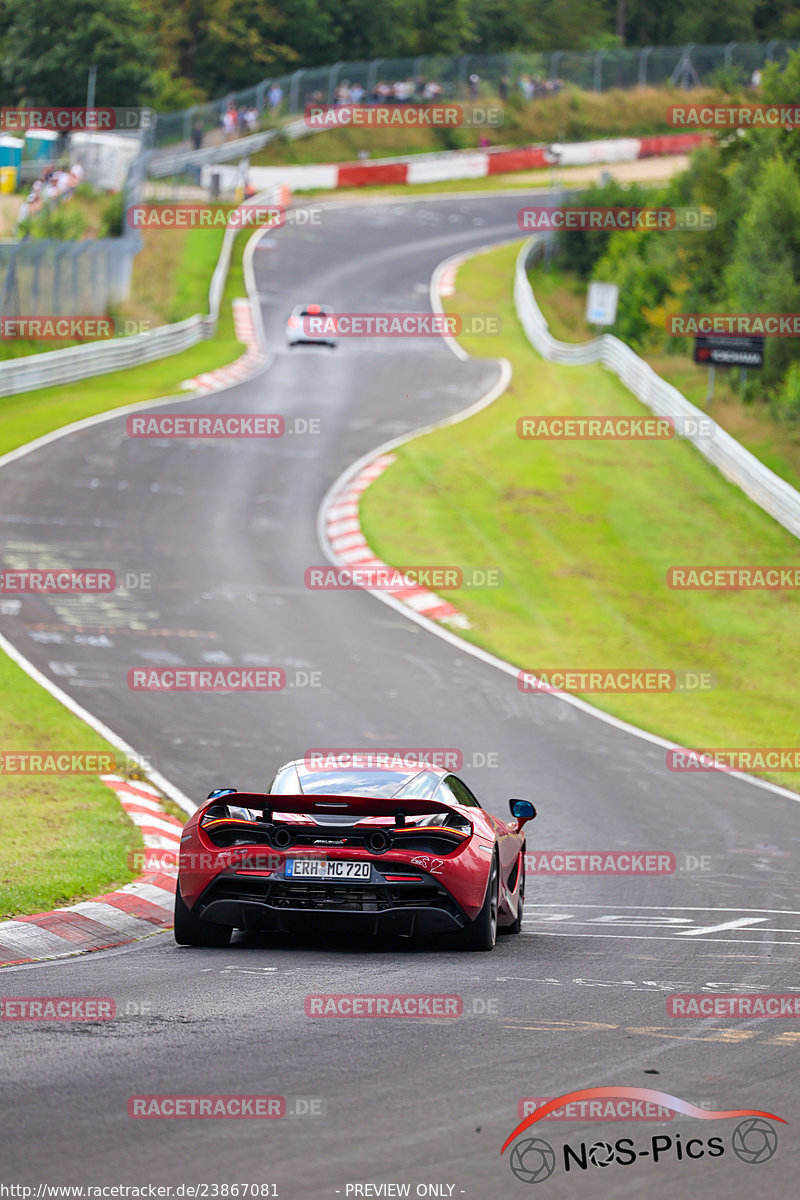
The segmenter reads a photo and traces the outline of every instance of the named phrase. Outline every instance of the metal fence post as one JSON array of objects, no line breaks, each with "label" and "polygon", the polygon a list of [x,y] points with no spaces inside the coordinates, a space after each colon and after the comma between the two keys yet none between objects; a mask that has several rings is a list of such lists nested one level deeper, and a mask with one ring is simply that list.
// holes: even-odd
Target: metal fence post
[{"label": "metal fence post", "polygon": [[371,95],[375,87],[377,80],[377,73],[379,65],[384,61],[381,57],[376,59],[371,60],[368,67],[366,88],[369,95]]},{"label": "metal fence post", "polygon": [[648,58],[653,48],[652,46],[646,46],[639,52],[639,61],[638,80],[639,86],[646,86],[647,80],[647,64]]},{"label": "metal fence post", "polygon": [[292,75],[290,83],[289,110],[290,113],[295,113],[299,111],[299,97],[300,77],[306,73],[303,69],[295,71]]},{"label": "metal fence post", "polygon": [[81,258],[77,253],[73,253],[71,257],[72,270],[71,272],[72,278],[71,289],[73,300],[73,304],[78,307],[77,301],[80,295],[80,270]]},{"label": "metal fence post", "polygon": [[734,42],[730,42],[725,46],[724,53],[724,64],[725,68],[731,68],[733,53],[738,43]]},{"label": "metal fence post", "polygon": [[32,312],[36,315],[42,315],[39,305],[40,297],[39,276],[40,254],[36,254],[33,260],[33,266],[31,288],[31,304]]},{"label": "metal fence post", "polygon": [[593,91],[602,91],[602,66],[605,55],[605,51],[602,50],[595,52],[594,61]]},{"label": "metal fence post", "polygon": [[53,265],[52,296],[50,304],[51,312],[56,315],[62,315],[61,300],[61,262],[63,255],[63,250],[57,248],[54,257]]},{"label": "metal fence post", "polygon": [[466,75],[468,56],[459,56],[457,66],[457,98],[464,98],[466,91]]},{"label": "metal fence post", "polygon": [[330,68],[328,86],[328,104],[332,104],[334,99],[336,85],[338,81],[338,75],[339,71],[344,64],[340,61],[335,64]]},{"label": "metal fence post", "polygon": [[562,59],[564,55],[565,51],[556,51],[551,54],[549,76],[551,80],[557,79],[557,70],[560,59]]}]

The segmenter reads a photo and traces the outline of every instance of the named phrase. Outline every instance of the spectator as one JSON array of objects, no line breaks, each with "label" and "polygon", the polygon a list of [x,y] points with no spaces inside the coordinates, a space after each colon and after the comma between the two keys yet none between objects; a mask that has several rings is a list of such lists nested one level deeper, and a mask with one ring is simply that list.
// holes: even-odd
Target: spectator
[{"label": "spectator", "polygon": [[476,74],[471,74],[469,77],[469,95],[471,100],[477,100],[479,96],[479,91],[480,77]]},{"label": "spectator", "polygon": [[523,96],[526,101],[529,101],[534,98],[535,92],[535,85],[529,74],[524,74],[520,77],[519,86]]},{"label": "spectator", "polygon": [[253,104],[245,111],[245,120],[247,131],[251,133],[255,132],[258,127],[258,110]]},{"label": "spectator", "polygon": [[762,78],[762,72],[757,66],[752,73],[750,81],[750,88],[757,89],[761,86]]},{"label": "spectator", "polygon": [[22,220],[38,212],[48,203],[68,197],[82,181],[84,177],[83,165],[77,160],[68,171],[60,168],[46,170],[41,179],[35,180],[19,211],[18,220]]},{"label": "spectator", "polygon": [[498,87],[498,95],[501,102],[506,103],[509,97],[510,85],[510,81],[507,76],[503,76],[500,81]]},{"label": "spectator", "polygon": [[191,138],[193,149],[196,151],[202,148],[204,137],[204,131],[202,123],[199,119],[196,119],[192,127]]},{"label": "spectator", "polygon": [[356,83],[351,86],[350,93],[350,101],[352,104],[359,105],[363,104],[366,97],[366,90],[360,83]]},{"label": "spectator", "polygon": [[283,91],[279,83],[276,81],[271,84],[268,93],[268,101],[272,114],[275,116],[283,101]]},{"label": "spectator", "polygon": [[224,112],[222,119],[222,123],[225,140],[230,140],[235,137],[236,130],[237,116],[236,109],[230,104]]}]

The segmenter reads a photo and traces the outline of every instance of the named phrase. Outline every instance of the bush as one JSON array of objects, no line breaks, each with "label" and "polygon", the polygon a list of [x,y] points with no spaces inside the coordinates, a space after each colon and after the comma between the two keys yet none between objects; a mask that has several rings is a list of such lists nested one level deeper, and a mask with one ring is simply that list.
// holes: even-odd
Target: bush
[{"label": "bush", "polygon": [[[584,232],[576,230],[560,231],[557,238],[560,264],[566,269],[574,271],[582,279],[588,279],[595,265],[607,250],[612,233],[602,231]],[[626,186],[616,181],[612,180],[604,185],[596,185],[581,191],[578,199],[565,200],[559,207],[621,206],[642,206],[647,200],[652,204],[652,195],[639,185]],[[639,236],[626,233],[621,235],[626,238]]]},{"label": "bush", "polygon": [[773,390],[770,395],[770,407],[772,414],[775,418],[788,426],[800,429],[800,363],[794,361],[789,366],[780,385]]},{"label": "bush", "polygon": [[52,239],[62,241],[80,241],[88,230],[88,221],[84,213],[77,207],[69,203],[55,205],[46,205],[41,211],[26,218],[19,223],[18,236],[36,239]]},{"label": "bush", "polygon": [[98,237],[120,237],[123,232],[123,221],[124,217],[123,206],[123,193],[117,193],[107,196],[102,205],[101,212],[101,227]]}]

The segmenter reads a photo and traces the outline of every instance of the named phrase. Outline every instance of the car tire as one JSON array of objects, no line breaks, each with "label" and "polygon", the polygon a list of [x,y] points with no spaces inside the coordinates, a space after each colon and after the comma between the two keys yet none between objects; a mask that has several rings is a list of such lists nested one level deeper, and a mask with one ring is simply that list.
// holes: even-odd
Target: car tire
[{"label": "car tire", "polygon": [[463,932],[463,948],[470,951],[491,951],[496,943],[498,923],[500,875],[496,854],[493,858],[484,904],[477,918],[467,926]]},{"label": "car tire", "polygon": [[523,918],[525,887],[524,860],[524,848],[521,855],[520,869],[522,872],[519,885],[519,899],[517,916],[511,924],[507,926],[501,927],[500,932],[504,934],[515,935],[521,933]]},{"label": "car tire", "polygon": [[189,910],[182,898],[179,886],[176,885],[174,919],[174,932],[175,940],[179,945],[201,947],[223,947],[228,945],[233,931],[230,927],[202,920]]}]

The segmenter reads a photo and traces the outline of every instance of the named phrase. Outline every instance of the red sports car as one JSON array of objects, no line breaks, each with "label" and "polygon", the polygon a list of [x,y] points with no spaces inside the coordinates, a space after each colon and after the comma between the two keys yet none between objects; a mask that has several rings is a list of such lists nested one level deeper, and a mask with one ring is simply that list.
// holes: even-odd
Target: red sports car
[{"label": "red sports car", "polygon": [[506,822],[484,811],[468,787],[448,771],[421,763],[399,769],[313,769],[301,759],[281,767],[265,794],[218,788],[183,827],[175,912],[175,939],[180,945],[227,946],[233,930],[289,932],[309,928],[356,929],[369,934],[452,935],[447,941],[471,950],[492,950],[499,930],[517,934],[521,928],[524,893],[524,824],[537,815],[533,803],[511,799],[512,822]]}]

